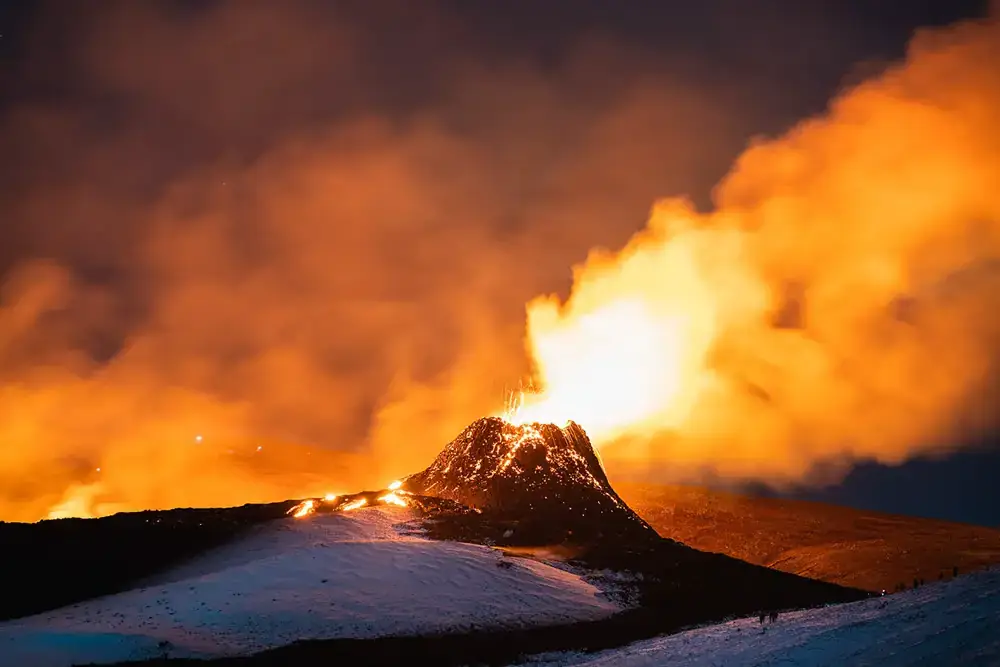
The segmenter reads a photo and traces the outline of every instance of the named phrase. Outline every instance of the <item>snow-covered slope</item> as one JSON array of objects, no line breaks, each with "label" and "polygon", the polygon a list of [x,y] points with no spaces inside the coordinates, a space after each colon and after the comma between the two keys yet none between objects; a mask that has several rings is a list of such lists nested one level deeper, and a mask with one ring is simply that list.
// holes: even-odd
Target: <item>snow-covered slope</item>
[{"label": "snow-covered slope", "polygon": [[414,517],[406,508],[381,507],[268,524],[251,537],[210,554],[169,573],[145,587],[0,625],[0,667],[54,667],[84,662],[108,662],[159,656],[205,656],[243,654],[310,638],[370,637],[487,627],[555,623],[599,618],[618,611],[598,590],[571,573],[530,560],[508,559],[501,568],[499,553],[482,546],[428,540],[407,533],[405,522]]},{"label": "snow-covered slope", "polygon": [[730,667],[781,665],[808,667],[875,666],[881,667],[979,665],[993,667],[1000,665],[1000,568],[964,576],[949,582],[935,583],[905,593],[819,609],[782,614],[774,624],[760,625],[757,619],[744,619],[636,643],[622,648],[594,654],[555,654],[542,657],[524,664],[550,667],[576,665],[591,667],[652,667],[724,665]]}]

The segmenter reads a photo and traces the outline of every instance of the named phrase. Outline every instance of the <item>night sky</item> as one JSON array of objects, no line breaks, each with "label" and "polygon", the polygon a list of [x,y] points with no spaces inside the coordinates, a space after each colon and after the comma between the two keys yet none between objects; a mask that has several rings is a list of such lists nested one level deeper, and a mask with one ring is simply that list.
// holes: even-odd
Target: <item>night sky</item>
[{"label": "night sky", "polygon": [[[663,196],[687,195],[702,209],[711,208],[713,189],[752,138],[779,135],[801,119],[823,111],[831,97],[901,59],[915,30],[987,15],[987,3],[962,0],[915,2],[816,0],[668,2],[652,0],[352,1],[283,3],[237,2],[7,2],[0,10],[0,284],[57,284],[59,305],[35,311],[28,326],[0,317],[0,382],[32,385],[50,397],[137,349],[101,404],[109,415],[119,405],[176,424],[201,409],[220,425],[236,409],[240,423],[282,439],[361,451],[397,368],[406,365],[418,379],[435,378],[472,339],[464,318],[450,315],[459,300],[495,326],[490,345],[518,351],[525,303],[539,292],[567,293],[570,268],[594,246],[618,248],[643,225],[652,202]],[[791,495],[872,509],[1000,526],[1000,450],[993,437],[975,434],[964,451],[894,466],[862,462],[840,483],[823,489],[804,487]],[[281,207],[281,194],[255,199],[254,188],[278,188],[287,165],[309,163],[309,147],[330,137],[344,168],[318,188],[339,193],[344,220],[374,216],[389,221],[371,233],[288,232],[280,248],[265,240],[267,206]],[[94,466],[107,423],[86,419],[65,429],[87,434],[81,447],[36,442],[26,464],[0,469],[0,482],[77,456]],[[172,386],[198,391],[169,405],[124,402],[122,386]],[[203,274],[207,290],[231,291],[247,307],[215,315],[218,308],[192,304]],[[222,208],[239,213],[190,237],[167,218],[215,219]],[[336,266],[322,281],[287,277],[286,266]],[[337,190],[363,153],[385,158],[356,167],[367,185]],[[281,218],[283,231],[314,215],[305,204]],[[201,242],[235,250],[218,261],[191,248]],[[42,493],[21,483],[0,506]],[[260,387],[257,362],[266,357],[268,365],[275,386]],[[347,249],[316,257],[299,249],[326,244]],[[312,186],[289,180],[288,191],[307,202]],[[466,282],[465,263],[497,268]],[[522,367],[506,369],[490,391],[523,374]],[[70,376],[37,376],[38,368],[71,369]],[[359,288],[358,271],[380,275]],[[182,336],[169,333],[180,321],[191,325]],[[386,309],[359,315],[369,302]],[[0,416],[19,409],[0,401]]]}]

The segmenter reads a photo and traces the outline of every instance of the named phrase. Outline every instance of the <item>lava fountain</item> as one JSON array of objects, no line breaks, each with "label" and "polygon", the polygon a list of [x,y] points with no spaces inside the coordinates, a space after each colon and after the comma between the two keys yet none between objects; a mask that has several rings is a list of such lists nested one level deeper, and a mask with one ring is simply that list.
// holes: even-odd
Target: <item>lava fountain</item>
[{"label": "lava fountain", "polygon": [[538,422],[564,425],[574,420],[583,425],[597,446],[629,433],[664,430],[683,423],[702,389],[712,381],[705,364],[717,330],[720,303],[716,290],[697,260],[701,244],[711,240],[695,232],[667,240],[669,230],[653,221],[649,230],[639,235],[618,256],[593,255],[584,270],[578,270],[574,294],[565,304],[553,296],[539,297],[527,306],[527,348],[535,368],[538,391],[517,392],[501,415],[509,422],[520,425]]}]

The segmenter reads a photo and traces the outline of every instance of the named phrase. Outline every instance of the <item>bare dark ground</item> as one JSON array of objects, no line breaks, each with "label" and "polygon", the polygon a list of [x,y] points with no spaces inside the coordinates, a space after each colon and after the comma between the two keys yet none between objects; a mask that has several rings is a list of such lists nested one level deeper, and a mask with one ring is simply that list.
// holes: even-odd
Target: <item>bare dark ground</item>
[{"label": "bare dark ground", "polygon": [[[158,665],[302,665],[325,664],[377,665],[400,661],[439,665],[508,664],[525,655],[551,651],[595,651],[713,621],[756,614],[760,609],[798,608],[862,599],[867,593],[752,565],[726,556],[697,551],[676,542],[654,536],[628,540],[615,539],[608,530],[609,539],[575,545],[571,535],[557,546],[574,551],[572,563],[584,568],[626,570],[643,575],[636,587],[640,606],[604,620],[549,627],[500,630],[473,630],[444,635],[356,640],[304,641],[248,657],[210,660],[157,660],[129,664]],[[294,520],[284,516],[294,502],[223,509],[191,509],[123,514],[96,520],[67,519],[30,524],[0,524],[0,587],[0,617],[7,619],[27,615],[130,588],[144,580],[202,552],[234,540],[253,527],[270,520]],[[411,497],[426,515],[427,536],[502,546],[554,546],[541,540],[549,531],[535,519],[519,520],[471,511],[447,500]]]}]

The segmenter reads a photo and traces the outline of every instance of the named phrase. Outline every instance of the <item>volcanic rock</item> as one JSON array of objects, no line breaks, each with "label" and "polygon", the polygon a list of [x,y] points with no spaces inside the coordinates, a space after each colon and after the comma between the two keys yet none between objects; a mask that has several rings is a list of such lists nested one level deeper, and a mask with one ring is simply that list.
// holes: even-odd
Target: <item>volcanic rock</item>
[{"label": "volcanic rock", "polygon": [[516,425],[495,416],[475,421],[443,450],[428,469],[403,479],[401,488],[407,492],[450,499],[482,511],[486,519],[510,522],[503,532],[507,542],[518,543],[565,541],[583,542],[606,538],[627,539],[656,538],[656,533],[624,503],[612,487],[586,433],[578,424],[571,422],[565,427],[539,423]]}]

